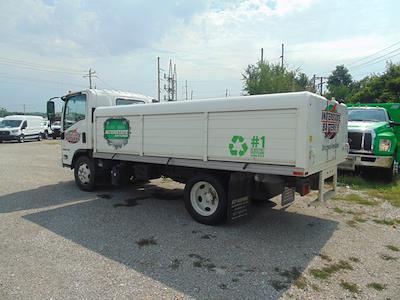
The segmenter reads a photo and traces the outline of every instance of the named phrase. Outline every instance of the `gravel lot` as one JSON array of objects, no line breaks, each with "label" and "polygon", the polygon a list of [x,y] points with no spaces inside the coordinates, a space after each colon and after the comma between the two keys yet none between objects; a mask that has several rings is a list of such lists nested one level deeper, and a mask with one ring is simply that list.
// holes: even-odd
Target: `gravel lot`
[{"label": "gravel lot", "polygon": [[[400,219],[400,211],[384,202],[377,207],[364,209],[363,205],[332,201],[325,206],[312,204],[313,197],[306,198],[285,209],[270,202],[252,207],[248,218],[238,223],[216,227],[204,226],[193,221],[186,212],[182,200],[183,186],[167,180],[158,180],[142,185],[137,184],[124,189],[106,188],[92,193],[82,192],[74,185],[72,172],[59,166],[60,147],[57,141],[20,143],[4,143],[0,145],[0,299],[97,299],[101,298],[158,299],[343,299],[351,297],[362,299],[400,299],[400,252],[395,248],[400,246],[400,225],[377,224],[371,219],[387,216]],[[353,216],[344,210],[363,211],[365,220],[354,223],[349,222]],[[342,187],[340,193],[346,193],[349,189]]]}]

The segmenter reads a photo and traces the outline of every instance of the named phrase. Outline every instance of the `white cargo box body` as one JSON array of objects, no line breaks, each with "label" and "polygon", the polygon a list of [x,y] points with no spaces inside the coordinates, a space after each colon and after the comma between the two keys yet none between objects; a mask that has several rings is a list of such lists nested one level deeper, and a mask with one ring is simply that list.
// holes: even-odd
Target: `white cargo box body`
[{"label": "white cargo box body", "polygon": [[[336,165],[346,159],[348,150],[347,141],[347,110],[345,106],[308,92],[289,93],[202,100],[122,106],[103,107],[96,109],[94,123],[94,156],[107,158],[111,156],[116,159],[129,158],[129,160],[143,161],[139,157],[178,159],[196,162],[226,162],[227,169],[234,165],[230,162],[241,163],[242,169],[256,165],[260,173],[284,174],[276,168],[268,168],[268,166],[281,166],[298,176],[305,176]],[[260,166],[265,166],[265,173]]]}]

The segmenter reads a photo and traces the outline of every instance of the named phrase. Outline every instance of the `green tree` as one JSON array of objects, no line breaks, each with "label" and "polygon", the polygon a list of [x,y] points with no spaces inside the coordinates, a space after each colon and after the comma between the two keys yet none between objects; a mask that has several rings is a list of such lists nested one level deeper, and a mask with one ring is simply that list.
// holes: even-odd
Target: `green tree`
[{"label": "green tree", "polygon": [[347,68],[343,65],[338,65],[332,73],[328,78],[327,86],[329,91],[327,96],[336,98],[338,100],[342,100],[346,101],[352,91],[353,86],[353,82],[352,77]]},{"label": "green tree", "polygon": [[359,87],[357,91],[353,93],[350,97],[350,102],[359,102],[363,103],[368,102],[396,102],[400,101],[400,64],[394,64],[390,62],[387,64],[385,72],[381,75],[377,74],[373,74],[366,77],[359,81]]},{"label": "green tree", "polygon": [[285,67],[283,67],[279,64],[274,64],[266,62],[259,62],[254,65],[249,65],[245,70],[243,75],[242,73],[244,84],[244,91],[250,95],[263,94],[278,93],[300,91],[309,89],[310,85],[310,81],[306,75],[306,74],[298,72],[298,70],[289,70]]},{"label": "green tree", "polygon": [[7,114],[7,110],[4,108],[0,107],[0,117],[5,117]]}]

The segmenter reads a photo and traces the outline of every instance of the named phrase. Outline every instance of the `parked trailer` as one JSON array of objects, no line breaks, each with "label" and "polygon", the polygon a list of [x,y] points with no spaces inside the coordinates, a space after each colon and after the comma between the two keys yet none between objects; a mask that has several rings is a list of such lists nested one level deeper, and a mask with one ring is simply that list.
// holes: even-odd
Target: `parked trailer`
[{"label": "parked trailer", "polygon": [[[345,160],[348,154],[347,131],[347,111],[345,106],[308,92],[263,95],[165,103],[147,103],[135,105],[117,105],[118,95],[108,91],[88,90],[64,96],[65,106],[78,106],[82,108],[81,116],[69,122],[64,109],[62,152],[63,165],[74,169],[76,183],[83,190],[94,190],[98,178],[110,175],[113,183],[126,181],[130,178],[149,180],[165,176],[186,184],[184,198],[186,208],[194,219],[204,224],[216,224],[228,219],[232,220],[245,216],[250,197],[267,198],[282,194],[283,205],[294,200],[294,191],[304,195],[312,189],[319,189],[319,200],[328,199],[336,190],[337,165]],[[325,193],[323,182],[332,176],[334,180],[332,193]],[[49,103],[50,116],[55,104]],[[103,106],[106,101],[110,106]]]}]

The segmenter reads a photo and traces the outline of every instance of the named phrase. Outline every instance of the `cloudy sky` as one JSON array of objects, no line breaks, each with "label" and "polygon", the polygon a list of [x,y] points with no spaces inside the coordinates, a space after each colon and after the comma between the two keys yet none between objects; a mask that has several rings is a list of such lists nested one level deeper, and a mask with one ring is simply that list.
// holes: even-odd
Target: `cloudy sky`
[{"label": "cloudy sky", "polygon": [[399,0],[219,0],[181,0],[173,1],[115,0],[0,0],[0,105],[14,111],[22,111],[24,104],[27,111],[45,111],[45,100],[53,96],[64,95],[67,91],[87,88],[88,80],[82,76],[90,68],[95,69],[99,78],[95,80],[97,88],[118,89],[138,92],[155,97],[157,78],[157,56],[161,57],[161,67],[167,71],[170,58],[177,64],[178,78],[178,99],[184,98],[184,81],[188,80],[188,91],[193,90],[194,98],[221,97],[227,88],[230,96],[240,95],[242,88],[241,74],[246,66],[256,62],[260,55],[260,48],[264,47],[264,58],[272,62],[279,61],[281,43],[285,43],[285,63],[291,68],[299,68],[308,75],[327,76],[337,64],[347,64],[354,78],[358,79],[372,72],[384,71],[385,62],[377,60],[368,64],[368,56],[387,47],[393,46],[379,53],[399,62],[400,32],[398,18]]}]

